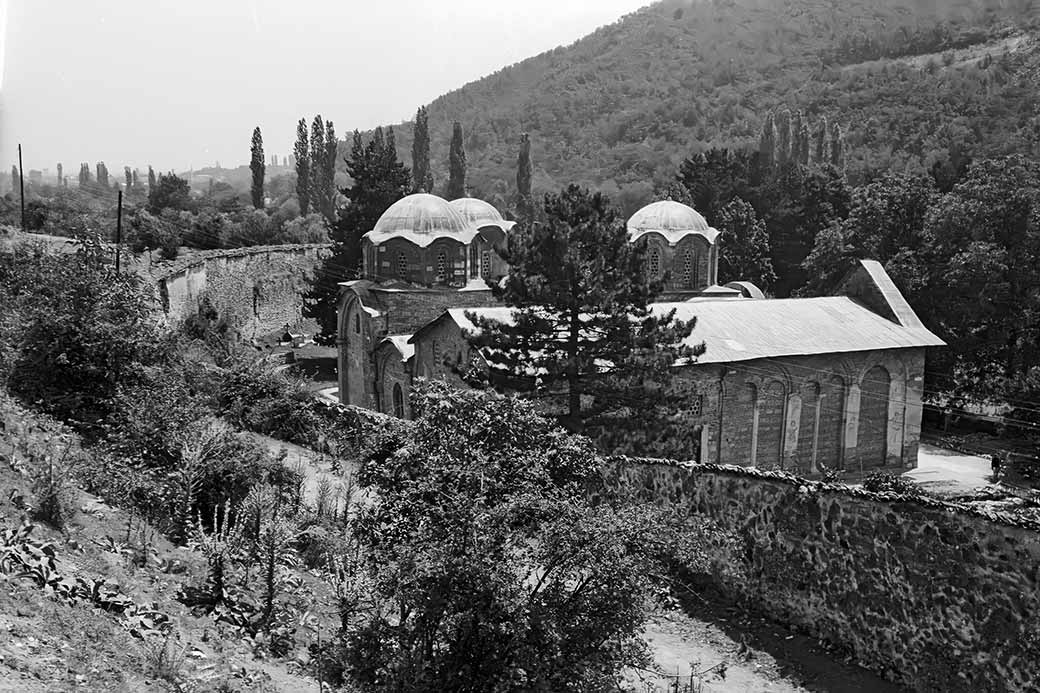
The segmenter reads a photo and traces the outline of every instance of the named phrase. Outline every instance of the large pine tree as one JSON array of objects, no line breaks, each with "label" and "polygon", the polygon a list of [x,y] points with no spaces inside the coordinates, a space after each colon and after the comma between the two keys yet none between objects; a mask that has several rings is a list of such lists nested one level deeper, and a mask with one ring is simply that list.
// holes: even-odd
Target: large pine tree
[{"label": "large pine tree", "polygon": [[462,198],[467,196],[466,183],[466,158],[463,140],[463,129],[460,122],[454,121],[449,154],[449,179],[446,194],[448,200]]},{"label": "large pine tree", "polygon": [[310,156],[307,124],[305,119],[301,118],[297,125],[297,137],[294,147],[294,153],[297,177],[296,188],[298,202],[301,216],[306,216],[310,209],[310,185],[311,181],[310,172]]},{"label": "large pine tree", "polygon": [[322,327],[321,340],[333,344],[336,336],[336,306],[341,282],[361,277],[361,237],[373,228],[380,215],[393,203],[408,193],[411,187],[411,175],[409,169],[398,160],[392,129],[384,136],[382,128],[377,128],[370,141],[366,145],[358,131],[354,131],[351,152],[346,162],[346,171],[353,183],[340,191],[348,200],[331,232],[333,245],[332,251],[316,274],[305,302],[305,314],[317,320]]},{"label": "large pine tree", "polygon": [[264,209],[264,197],[263,193],[265,173],[265,164],[262,135],[258,125],[253,131],[251,143],[251,156],[250,167],[252,176],[251,187],[251,197],[254,208],[259,209]]},{"label": "large pine tree", "polygon": [[559,194],[546,195],[544,206],[545,222],[520,222],[509,235],[505,258],[511,267],[507,278],[493,289],[495,296],[514,309],[510,325],[473,316],[480,330],[471,337],[476,345],[485,348],[493,376],[506,376],[501,382],[534,384],[541,401],[557,401],[560,420],[572,430],[588,432],[607,449],[634,452],[661,451],[661,440],[675,436],[673,411],[684,401],[681,388],[670,387],[675,363],[696,357],[702,350],[683,345],[694,324],[675,321],[671,313],[650,312],[650,304],[663,288],[645,272],[645,244],[630,244],[624,221],[604,196],[571,185]]},{"label": "large pine tree", "polygon": [[430,144],[428,122],[428,111],[426,106],[422,106],[416,111],[412,149],[412,157],[413,191],[418,192],[433,192],[433,178],[430,163]]}]

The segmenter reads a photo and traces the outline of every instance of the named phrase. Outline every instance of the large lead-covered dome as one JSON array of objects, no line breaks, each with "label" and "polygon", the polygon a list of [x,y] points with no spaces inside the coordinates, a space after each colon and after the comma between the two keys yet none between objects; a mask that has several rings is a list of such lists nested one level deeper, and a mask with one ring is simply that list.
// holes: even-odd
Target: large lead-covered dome
[{"label": "large lead-covered dome", "polygon": [[690,206],[671,200],[665,200],[652,203],[639,210],[628,220],[627,225],[630,241],[634,241],[649,233],[657,233],[663,236],[670,245],[674,245],[691,233],[703,236],[710,243],[714,243],[719,232],[708,225],[706,219]]},{"label": "large lead-covered dome", "polygon": [[432,194],[419,193],[406,196],[391,205],[380,217],[373,228],[364,237],[374,244],[379,245],[392,238],[403,238],[421,247],[426,247],[439,238],[450,238],[467,245],[476,233],[476,226],[444,199]]},{"label": "large lead-covered dome", "polygon": [[466,219],[477,227],[490,226],[495,226],[505,231],[512,227],[516,223],[506,221],[495,207],[486,201],[476,198],[457,198],[448,203]]}]

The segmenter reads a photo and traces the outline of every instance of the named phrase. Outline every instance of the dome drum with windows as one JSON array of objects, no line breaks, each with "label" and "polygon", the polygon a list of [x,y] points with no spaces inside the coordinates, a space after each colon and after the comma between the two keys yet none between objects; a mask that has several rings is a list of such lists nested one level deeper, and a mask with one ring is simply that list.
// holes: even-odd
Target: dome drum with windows
[{"label": "dome drum with windows", "polygon": [[691,207],[673,200],[664,200],[649,204],[638,211],[627,222],[629,241],[646,243],[647,270],[652,278],[663,280],[666,291],[679,293],[694,292],[700,293],[714,287],[717,281],[718,243],[719,232],[708,224],[704,217]]},{"label": "dome drum with windows", "polygon": [[391,205],[362,239],[364,270],[365,277],[382,283],[395,281],[412,284],[461,288],[470,284],[485,285],[504,276],[508,268],[497,252],[515,222],[508,221],[489,203],[473,198],[463,198],[449,202],[435,195],[419,193],[407,196]]}]

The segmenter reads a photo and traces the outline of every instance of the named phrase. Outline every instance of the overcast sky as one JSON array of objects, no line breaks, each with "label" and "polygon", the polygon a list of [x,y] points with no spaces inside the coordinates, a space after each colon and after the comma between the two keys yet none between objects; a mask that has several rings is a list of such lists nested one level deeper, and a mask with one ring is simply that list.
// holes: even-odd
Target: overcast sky
[{"label": "overcast sky", "polygon": [[336,123],[337,133],[410,119],[418,105],[514,62],[576,39],[647,4],[649,0],[383,0],[129,0],[0,0],[0,26],[5,4],[7,13],[3,82],[0,86],[0,163],[6,171],[16,160],[15,143],[22,142],[26,168],[50,168],[61,160],[67,173],[76,173],[79,163],[103,160],[114,173],[126,165],[180,170],[220,163],[225,166],[247,163],[251,128],[261,126],[268,154],[289,154],[298,118],[319,113]]}]

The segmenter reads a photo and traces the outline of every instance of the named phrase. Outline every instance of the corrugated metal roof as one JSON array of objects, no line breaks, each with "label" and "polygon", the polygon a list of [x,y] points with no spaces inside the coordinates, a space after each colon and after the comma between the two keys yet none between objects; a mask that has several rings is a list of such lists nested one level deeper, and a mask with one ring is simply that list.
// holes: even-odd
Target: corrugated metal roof
[{"label": "corrugated metal roof", "polygon": [[[924,327],[905,327],[884,317],[846,296],[815,298],[772,299],[704,300],[693,302],[653,304],[652,313],[661,314],[675,309],[675,318],[684,321],[696,318],[696,326],[685,342],[692,346],[705,342],[706,350],[697,363],[722,363],[779,357],[933,346],[944,346],[944,342]],[[473,330],[475,325],[465,316],[468,311],[484,317],[508,323],[512,321],[511,308],[450,309],[447,313],[461,329]]]}]

